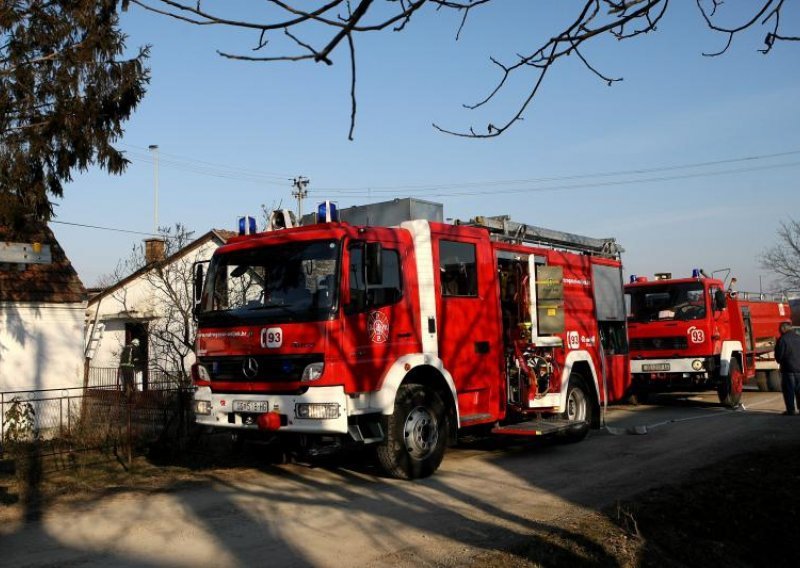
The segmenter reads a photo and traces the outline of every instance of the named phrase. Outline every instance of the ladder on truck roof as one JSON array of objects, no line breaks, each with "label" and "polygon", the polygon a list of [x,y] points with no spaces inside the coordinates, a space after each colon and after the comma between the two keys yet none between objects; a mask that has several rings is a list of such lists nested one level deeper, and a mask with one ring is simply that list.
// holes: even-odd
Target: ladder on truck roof
[{"label": "ladder on truck roof", "polygon": [[761,301],[766,302],[777,302],[784,303],[788,302],[788,296],[783,292],[756,292],[734,291],[738,298],[746,301],[757,302]]},{"label": "ladder on truck roof", "polygon": [[595,238],[533,226],[512,221],[508,215],[501,216],[479,216],[461,224],[471,226],[486,228],[494,240],[518,244],[525,243],[549,247],[568,251],[586,253],[607,258],[618,259],[624,250],[613,238]]}]

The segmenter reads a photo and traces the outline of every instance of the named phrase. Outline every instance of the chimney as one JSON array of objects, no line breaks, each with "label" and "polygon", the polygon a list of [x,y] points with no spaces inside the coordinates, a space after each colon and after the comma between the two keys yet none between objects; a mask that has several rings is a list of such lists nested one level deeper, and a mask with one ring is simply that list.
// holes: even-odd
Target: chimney
[{"label": "chimney", "polygon": [[165,240],[162,238],[155,237],[153,238],[144,239],[145,245],[145,258],[147,266],[148,265],[165,260]]}]

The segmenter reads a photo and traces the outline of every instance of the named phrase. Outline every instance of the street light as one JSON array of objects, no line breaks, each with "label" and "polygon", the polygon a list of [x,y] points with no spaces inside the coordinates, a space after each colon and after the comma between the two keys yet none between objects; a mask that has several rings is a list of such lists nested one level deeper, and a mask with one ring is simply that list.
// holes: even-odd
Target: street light
[{"label": "street light", "polygon": [[158,145],[148,145],[148,149],[153,153],[154,165],[154,234],[158,234],[158,189],[159,185],[158,166]]}]

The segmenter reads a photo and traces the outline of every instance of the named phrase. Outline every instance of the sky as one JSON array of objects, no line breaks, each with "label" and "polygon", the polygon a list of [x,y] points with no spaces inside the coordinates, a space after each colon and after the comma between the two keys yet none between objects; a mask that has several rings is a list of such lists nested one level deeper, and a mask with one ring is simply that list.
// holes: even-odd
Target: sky
[{"label": "sky", "polygon": [[[727,38],[706,28],[693,2],[673,2],[656,32],[624,42],[606,39],[587,46],[582,53],[601,73],[625,79],[608,87],[572,56],[553,66],[524,118],[499,137],[481,141],[436,132],[431,123],[458,130],[501,123],[512,115],[535,77],[522,75],[487,108],[475,111],[463,107],[486,96],[500,76],[490,57],[510,63],[515,53],[529,51],[574,18],[577,1],[500,0],[475,9],[457,41],[458,15],[424,7],[403,31],[356,37],[358,113],[354,141],[349,141],[350,80],[347,50],[333,52],[334,64],[241,62],[220,58],[216,50],[252,54],[255,34],[188,25],[132,6],[120,21],[130,49],[151,44],[151,80],[146,97],[126,126],[118,145],[132,162],[123,176],[110,176],[98,169],[76,174],[57,203],[53,229],[86,286],[93,286],[154,229],[156,167],[150,145],[158,145],[158,225],[184,224],[200,235],[211,228],[234,229],[239,215],[261,216],[261,205],[295,207],[290,180],[300,175],[310,179],[306,211],[321,200],[332,199],[342,207],[409,196],[443,203],[446,218],[509,214],[517,222],[598,237],[614,237],[624,248],[624,273],[642,275],[664,272],[688,276],[696,266],[708,272],[730,268],[741,290],[769,290],[775,276],[759,266],[758,255],[777,242],[779,222],[800,218],[800,42],[777,44],[768,56],[758,52],[767,29],[759,28],[737,37],[727,53],[712,59],[701,54],[721,49]],[[264,20],[263,3],[217,2],[237,9],[238,15]],[[790,2],[783,19],[786,29],[800,36],[800,7]],[[723,4],[733,22],[749,1]]]}]

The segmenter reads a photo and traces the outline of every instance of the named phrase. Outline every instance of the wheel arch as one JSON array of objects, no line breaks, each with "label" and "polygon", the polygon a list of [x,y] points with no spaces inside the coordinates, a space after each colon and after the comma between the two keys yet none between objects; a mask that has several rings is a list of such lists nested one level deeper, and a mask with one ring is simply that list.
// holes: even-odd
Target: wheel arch
[{"label": "wheel arch", "polygon": [[374,393],[371,406],[384,415],[390,415],[394,410],[394,404],[398,390],[402,384],[418,384],[431,387],[437,392],[451,415],[451,424],[456,427],[459,423],[459,412],[455,385],[451,374],[445,369],[441,360],[428,354],[409,354],[401,357],[394,363],[386,374],[379,390]]},{"label": "wheel arch", "polygon": [[730,366],[731,360],[735,360],[738,362],[740,370],[744,370],[743,349],[741,342],[737,341],[724,341],[720,353],[720,362],[719,375],[726,377],[730,375]]}]

